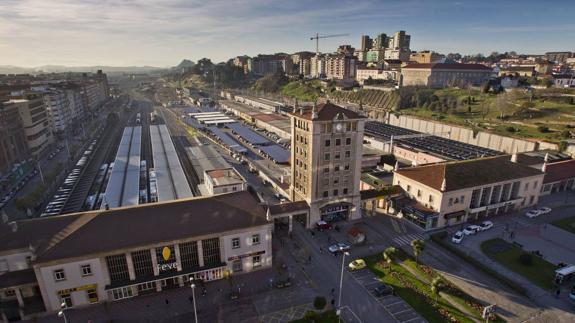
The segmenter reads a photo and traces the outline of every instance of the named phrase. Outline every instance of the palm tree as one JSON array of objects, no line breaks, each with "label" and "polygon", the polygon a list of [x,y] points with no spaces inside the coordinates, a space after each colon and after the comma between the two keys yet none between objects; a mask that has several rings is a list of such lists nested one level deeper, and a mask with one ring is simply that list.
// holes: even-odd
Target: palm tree
[{"label": "palm tree", "polygon": [[438,276],[434,278],[431,283],[431,290],[433,294],[434,294],[436,298],[435,300],[437,303],[439,294],[444,285],[443,281],[442,281],[441,277]]},{"label": "palm tree", "polygon": [[415,239],[411,242],[411,246],[413,250],[416,259],[416,263],[418,263],[418,258],[420,254],[421,254],[425,247],[425,243],[423,240]]},{"label": "palm tree", "polygon": [[394,262],[398,252],[396,248],[394,247],[389,247],[385,249],[383,253],[383,257],[386,262],[390,268],[391,270],[391,264]]}]

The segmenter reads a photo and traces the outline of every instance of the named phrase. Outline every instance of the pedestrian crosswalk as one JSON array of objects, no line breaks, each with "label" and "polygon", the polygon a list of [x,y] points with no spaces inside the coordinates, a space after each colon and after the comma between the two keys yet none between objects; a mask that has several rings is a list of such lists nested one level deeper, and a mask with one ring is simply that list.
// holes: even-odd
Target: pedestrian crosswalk
[{"label": "pedestrian crosswalk", "polygon": [[412,241],[417,239],[422,240],[426,239],[425,238],[422,234],[416,233],[412,234],[398,236],[394,238],[393,237],[393,242],[398,246],[402,246],[411,244]]}]

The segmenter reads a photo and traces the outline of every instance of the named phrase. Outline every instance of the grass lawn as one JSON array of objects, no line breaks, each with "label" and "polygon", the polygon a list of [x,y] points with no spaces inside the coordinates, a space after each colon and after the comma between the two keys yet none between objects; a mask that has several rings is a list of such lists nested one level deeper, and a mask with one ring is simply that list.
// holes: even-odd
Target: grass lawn
[{"label": "grass lawn", "polygon": [[292,321],[289,323],[337,323],[338,321],[338,317],[334,309],[320,313],[318,313],[318,315],[315,320],[307,319],[304,318]]},{"label": "grass lawn", "polygon": [[[403,299],[422,316],[429,322],[444,322],[449,321],[439,311],[447,311],[460,322],[475,322],[464,313],[462,313],[459,309],[454,307],[442,297],[439,296],[437,306],[435,303],[436,296],[432,293],[430,285],[424,283],[418,279],[410,272],[398,264],[391,264],[392,269],[397,275],[391,273],[389,269],[382,266],[382,255],[376,255],[365,258],[368,266],[384,283],[393,287],[397,295]],[[413,262],[413,260],[403,259],[406,263]]]},{"label": "grass lawn", "polygon": [[481,244],[481,248],[484,253],[492,259],[511,270],[523,276],[533,283],[545,289],[550,289],[554,287],[553,281],[554,277],[555,266],[539,257],[532,255],[532,265],[528,266],[522,264],[519,260],[520,255],[526,253],[523,249],[498,238],[485,241]]},{"label": "grass lawn", "polygon": [[552,222],[551,224],[571,233],[575,234],[575,216],[574,216]]}]

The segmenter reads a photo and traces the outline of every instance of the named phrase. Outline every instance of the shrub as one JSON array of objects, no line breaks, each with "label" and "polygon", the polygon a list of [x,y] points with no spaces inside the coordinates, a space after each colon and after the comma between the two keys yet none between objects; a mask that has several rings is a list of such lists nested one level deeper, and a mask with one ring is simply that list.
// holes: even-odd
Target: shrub
[{"label": "shrub", "polygon": [[539,126],[538,125],[537,130],[542,133],[546,133],[549,132],[549,127],[545,126],[541,125],[543,126]]},{"label": "shrub", "polygon": [[506,127],[506,131],[509,132],[513,133],[514,132],[517,130],[513,127],[511,126],[507,126],[509,127]]},{"label": "shrub", "polygon": [[314,306],[317,310],[321,310],[325,308],[326,304],[326,301],[325,297],[321,296],[317,296],[314,300]]},{"label": "shrub", "polygon": [[571,137],[571,132],[569,130],[565,130],[561,132],[561,137],[567,139]]},{"label": "shrub", "polygon": [[304,316],[304,319],[310,321],[315,321],[317,320],[319,316],[317,312],[313,311],[309,310],[311,311],[307,311]]},{"label": "shrub", "polygon": [[529,266],[533,265],[533,257],[532,255],[527,253],[524,253],[519,256],[519,262],[523,265],[525,266]]}]

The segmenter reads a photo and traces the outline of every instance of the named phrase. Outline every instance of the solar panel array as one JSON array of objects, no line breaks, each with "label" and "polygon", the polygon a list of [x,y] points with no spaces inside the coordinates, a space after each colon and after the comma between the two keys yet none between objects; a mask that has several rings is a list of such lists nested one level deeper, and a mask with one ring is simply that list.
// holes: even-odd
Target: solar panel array
[{"label": "solar panel array", "polygon": [[150,131],[155,173],[156,173],[158,196],[158,201],[166,201],[192,197],[193,195],[177,155],[176,150],[170,136],[167,126],[164,124],[160,125],[150,125]]},{"label": "solar panel array", "polygon": [[227,147],[231,149],[237,153],[243,153],[248,152],[246,148],[242,146],[234,139],[217,127],[216,126],[212,126],[207,128],[227,146]]},{"label": "solar panel array", "polygon": [[[394,139],[394,143],[404,147],[411,148],[441,156],[447,159],[454,160],[464,160],[490,156],[500,155],[501,153],[497,151],[464,143],[449,139],[436,136],[429,136],[427,135],[423,137]],[[425,134],[412,130],[375,121],[367,121],[365,124],[365,134],[388,141],[390,140],[392,136]]]},{"label": "solar panel array", "polygon": [[259,146],[258,149],[262,152],[267,155],[273,160],[277,163],[284,164],[289,162],[290,160],[290,152],[282,147],[278,145],[274,144],[274,145],[263,146]]},{"label": "solar panel array", "polygon": [[227,124],[226,127],[232,130],[234,133],[248,142],[253,146],[256,145],[263,145],[271,143],[271,141],[260,135],[248,128],[238,123],[231,124]]},{"label": "solar panel array", "polygon": [[135,127],[127,127],[125,128],[120,142],[110,177],[105,192],[105,201],[100,208],[104,209],[106,206],[113,208],[122,206],[135,205],[139,204],[139,175],[141,148],[141,126]]}]

